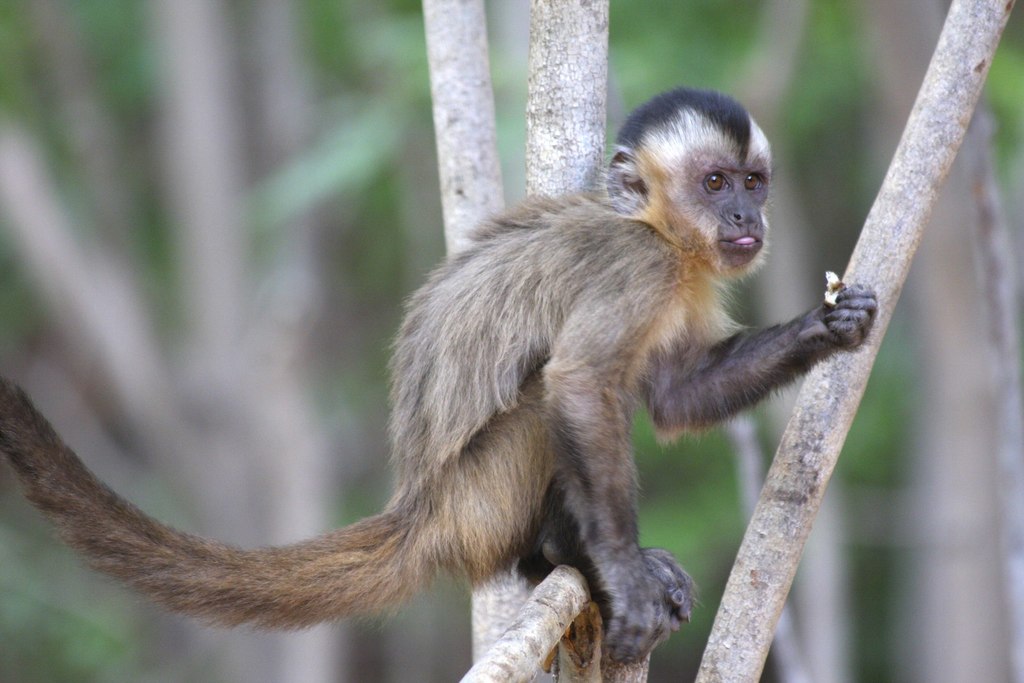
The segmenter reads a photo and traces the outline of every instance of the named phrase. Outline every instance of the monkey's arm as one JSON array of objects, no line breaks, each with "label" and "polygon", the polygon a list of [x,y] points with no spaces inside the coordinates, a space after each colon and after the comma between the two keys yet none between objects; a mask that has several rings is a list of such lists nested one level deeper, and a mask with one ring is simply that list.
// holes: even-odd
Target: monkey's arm
[{"label": "monkey's arm", "polygon": [[751,406],[808,371],[815,364],[838,350],[855,348],[864,341],[874,321],[877,303],[874,293],[865,287],[854,285],[840,293],[835,307],[820,306],[787,323],[764,329],[752,334],[737,334],[711,347],[696,363],[682,361],[682,349],[653,358],[646,398],[652,418],[659,431],[670,434],[686,429],[701,429],[722,421]]}]

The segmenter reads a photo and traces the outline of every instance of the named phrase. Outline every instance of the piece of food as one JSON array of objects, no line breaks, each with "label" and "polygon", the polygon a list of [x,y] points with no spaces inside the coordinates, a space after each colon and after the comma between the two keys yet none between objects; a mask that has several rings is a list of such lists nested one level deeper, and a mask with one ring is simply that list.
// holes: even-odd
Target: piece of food
[{"label": "piece of food", "polygon": [[838,293],[844,289],[845,285],[840,279],[837,274],[831,271],[826,271],[826,289],[824,295],[824,301],[825,305],[832,307],[836,306]]}]

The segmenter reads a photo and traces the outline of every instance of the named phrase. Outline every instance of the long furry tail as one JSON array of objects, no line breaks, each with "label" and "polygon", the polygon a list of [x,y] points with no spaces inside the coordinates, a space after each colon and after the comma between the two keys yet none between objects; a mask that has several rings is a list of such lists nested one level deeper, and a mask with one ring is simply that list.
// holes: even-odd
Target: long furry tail
[{"label": "long furry tail", "polygon": [[299,628],[348,616],[377,613],[407,600],[432,578],[433,570],[415,514],[394,508],[341,529],[294,545],[245,550],[178,531],[153,519],[100,482],[62,440],[19,388],[0,378],[0,449],[18,475],[28,499],[51,519],[66,542],[84,556],[93,568],[123,581],[167,609],[225,626],[247,623],[266,628]]}]

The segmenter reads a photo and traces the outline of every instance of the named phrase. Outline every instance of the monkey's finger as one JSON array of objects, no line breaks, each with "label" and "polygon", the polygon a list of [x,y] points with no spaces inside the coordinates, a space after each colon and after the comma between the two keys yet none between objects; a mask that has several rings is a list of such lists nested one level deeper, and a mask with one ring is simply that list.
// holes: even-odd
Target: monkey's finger
[{"label": "monkey's finger", "polygon": [[853,308],[873,312],[877,310],[877,297],[871,289],[863,285],[852,285],[847,287],[837,295],[837,307]]},{"label": "monkey's finger", "polygon": [[875,309],[868,307],[848,307],[844,306],[835,308],[827,313],[824,318],[824,324],[830,328],[837,323],[851,323],[866,322],[871,320],[874,316]]}]

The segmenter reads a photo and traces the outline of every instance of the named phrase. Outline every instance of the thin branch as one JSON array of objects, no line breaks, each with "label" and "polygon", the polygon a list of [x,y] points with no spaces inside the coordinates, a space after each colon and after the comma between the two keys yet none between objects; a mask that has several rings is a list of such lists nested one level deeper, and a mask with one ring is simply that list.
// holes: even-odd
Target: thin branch
[{"label": "thin branch", "polygon": [[590,597],[583,577],[577,570],[566,566],[559,566],[534,591],[520,611],[518,617],[508,628],[504,635],[488,650],[487,655],[471,668],[462,680],[463,683],[508,683],[531,681],[576,616],[587,607]]},{"label": "thin branch", "polygon": [[1012,5],[1004,0],[954,0],[903,137],[867,221],[844,279],[873,285],[881,304],[875,332],[867,345],[855,353],[840,354],[814,370],[801,391],[796,409],[781,442],[756,510],[740,548],[698,674],[697,683],[759,679],[775,627],[817,510],[866,386],[867,379],[936,196],[962,140]]},{"label": "thin branch", "polygon": [[82,170],[82,182],[89,192],[97,226],[104,233],[115,238],[123,246],[133,234],[135,212],[130,195],[130,185],[125,181],[118,138],[114,124],[99,97],[95,65],[84,45],[74,15],[67,4],[53,0],[35,0],[27,4],[42,55],[46,60],[46,74],[51,77],[57,97],[62,127],[67,131],[67,139]]},{"label": "thin branch", "polygon": [[424,0],[423,4],[437,150],[446,242],[450,254],[466,246],[466,234],[487,216],[500,210],[504,203],[496,136],[494,98],[491,81],[483,0]]},{"label": "thin branch", "polygon": [[1013,243],[1000,200],[991,152],[992,122],[990,112],[980,108],[968,135],[972,144],[966,147],[977,216],[974,240],[976,268],[982,291],[981,305],[986,322],[987,341],[992,350],[991,381],[995,388],[996,449],[1000,469],[1004,574],[1008,606],[1012,680],[1016,683],[1024,683],[1024,404],[1020,355],[1019,315],[1015,302],[1017,276],[1013,261]]}]

